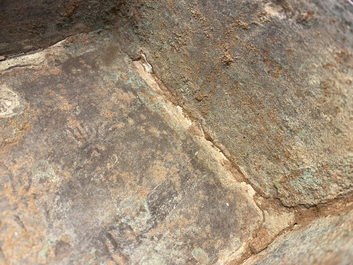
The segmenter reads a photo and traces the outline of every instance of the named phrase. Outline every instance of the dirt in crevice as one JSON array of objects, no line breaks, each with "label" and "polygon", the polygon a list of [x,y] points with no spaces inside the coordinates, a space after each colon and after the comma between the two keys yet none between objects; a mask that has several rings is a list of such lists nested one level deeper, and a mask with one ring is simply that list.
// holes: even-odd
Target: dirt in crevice
[{"label": "dirt in crevice", "polygon": [[[301,206],[291,207],[287,207],[281,204],[279,199],[275,199],[279,205],[280,203],[279,209],[287,208],[294,211],[295,217],[295,222],[287,227],[278,232],[278,234],[271,239],[268,243],[262,250],[257,252],[249,245],[249,248],[244,253],[241,258],[232,261],[227,264],[230,265],[235,265],[242,264],[251,257],[258,255],[263,251],[278,238],[283,235],[292,231],[296,228],[302,228],[308,225],[313,221],[318,218],[334,215],[338,215],[353,210],[353,193],[345,197],[333,200],[325,204],[322,204],[310,207]],[[263,222],[255,232],[254,230],[254,240],[256,240],[256,233],[258,233],[265,222],[265,215],[263,221]],[[257,204],[258,206],[262,211],[264,211],[263,207]],[[258,194],[253,197],[256,202],[256,197],[261,196]],[[273,200],[271,199],[265,199],[268,200]]]},{"label": "dirt in crevice", "polygon": [[301,224],[303,225],[308,223],[317,218],[321,217],[325,217],[331,215],[336,215],[353,210],[353,192],[343,197],[334,199],[331,201],[324,204],[319,204],[311,207],[297,206],[292,208],[295,210],[296,218],[296,222],[298,225]]},{"label": "dirt in crevice", "polygon": [[243,255],[242,259],[231,262],[228,264],[241,264],[243,263],[252,256],[256,256],[266,249],[271,243],[281,236],[292,231],[296,228],[303,228],[308,225],[315,220],[319,218],[335,215],[338,215],[353,210],[353,193],[341,198],[335,199],[327,203],[313,206],[312,207],[298,206],[292,207],[280,206],[282,207],[294,210],[295,216],[295,222],[291,225],[282,230],[269,242],[265,248],[257,253],[251,252],[249,256],[249,254]]}]

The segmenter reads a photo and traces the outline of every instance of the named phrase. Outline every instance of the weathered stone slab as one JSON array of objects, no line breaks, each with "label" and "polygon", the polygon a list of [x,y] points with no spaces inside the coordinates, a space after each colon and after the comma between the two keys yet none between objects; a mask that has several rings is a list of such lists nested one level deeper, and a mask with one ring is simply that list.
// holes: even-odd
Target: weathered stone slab
[{"label": "weathered stone slab", "polygon": [[133,62],[119,47],[115,38],[106,33],[94,33],[83,36],[73,37],[43,51],[26,56],[1,62],[0,85],[1,91],[0,136],[0,260],[7,264],[213,264],[239,258],[249,249],[247,244],[264,219],[253,198],[255,193],[251,186],[240,182],[241,174],[234,169],[230,172],[225,168],[226,159],[203,135],[201,130],[183,114],[182,109],[165,99],[157,82],[150,73],[144,72],[143,61]]},{"label": "weathered stone slab", "polygon": [[131,18],[139,16],[138,22],[122,24],[119,28],[120,40],[128,53],[132,54],[142,48],[149,53],[149,59],[159,77],[165,84],[184,104],[184,108],[201,121],[211,140],[221,149],[233,163],[238,165],[248,177],[253,186],[266,196],[278,197],[287,206],[320,204],[352,192],[352,150],[352,110],[353,106],[352,87],[353,66],[352,47],[353,38],[352,31],[353,7],[349,1],[340,0],[308,1],[289,0],[285,1],[264,0],[260,1],[171,1],[135,1],[143,5],[135,5]]},{"label": "weathered stone slab", "polygon": [[[71,0],[47,1],[2,1],[0,7],[0,155],[0,263],[9,264],[238,264],[253,255],[246,264],[351,264],[351,213],[323,217],[322,208],[328,215],[345,211],[353,187],[353,111],[352,79],[353,75],[353,6],[349,0],[315,0],[165,1],[137,0],[125,1]],[[44,47],[76,32],[86,32],[103,27],[110,30],[72,37],[46,49],[9,59],[8,55]],[[306,226],[302,226],[307,218],[318,218]]]}]

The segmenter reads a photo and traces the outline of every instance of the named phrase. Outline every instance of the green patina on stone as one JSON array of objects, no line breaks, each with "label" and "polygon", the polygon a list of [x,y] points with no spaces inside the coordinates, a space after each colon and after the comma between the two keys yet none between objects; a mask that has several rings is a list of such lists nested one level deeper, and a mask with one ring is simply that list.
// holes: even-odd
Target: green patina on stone
[{"label": "green patina on stone", "polygon": [[192,251],[192,253],[193,257],[201,264],[208,264],[209,260],[208,256],[206,252],[200,248],[197,248]]}]

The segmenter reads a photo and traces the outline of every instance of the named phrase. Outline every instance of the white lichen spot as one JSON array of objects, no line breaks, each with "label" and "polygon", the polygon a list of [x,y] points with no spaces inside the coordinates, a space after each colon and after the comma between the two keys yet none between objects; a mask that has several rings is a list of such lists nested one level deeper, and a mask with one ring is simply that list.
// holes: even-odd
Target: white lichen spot
[{"label": "white lichen spot", "polygon": [[0,86],[0,118],[10,118],[20,113],[20,103],[19,96],[14,92],[3,85],[4,86]]},{"label": "white lichen spot", "polygon": [[282,19],[286,18],[285,12],[281,6],[273,3],[270,3],[265,6],[265,11],[272,17],[276,17],[280,19]]}]

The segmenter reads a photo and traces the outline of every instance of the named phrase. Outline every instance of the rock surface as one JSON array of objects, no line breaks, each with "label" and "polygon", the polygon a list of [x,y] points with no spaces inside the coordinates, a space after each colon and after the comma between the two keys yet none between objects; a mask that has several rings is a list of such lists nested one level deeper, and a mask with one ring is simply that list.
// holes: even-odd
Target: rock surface
[{"label": "rock surface", "polygon": [[262,253],[258,256],[253,257],[246,261],[243,265],[258,264],[305,264],[352,264],[353,256],[353,229],[352,225],[353,221],[353,211],[336,216],[332,216],[320,218],[312,222],[308,226],[294,229],[289,233],[278,238]]},{"label": "rock surface", "polygon": [[120,14],[128,12],[127,1],[123,0],[35,0],[37,1],[21,0],[16,1],[8,0],[2,0],[0,4],[0,56],[7,56],[19,53],[31,51],[51,45],[71,35],[84,32],[106,28],[114,24],[117,20],[121,18]]},{"label": "rock surface", "polygon": [[[0,160],[1,190],[1,216],[0,237],[3,262],[10,264],[89,264],[105,262],[115,264],[206,264],[220,262],[236,251],[235,255],[241,256],[246,249],[246,244],[262,221],[262,213],[253,199],[254,192],[250,185],[235,180],[241,173],[234,171],[232,175],[223,165],[225,158],[200,134],[199,138],[190,131],[194,123],[185,117],[180,108],[169,103],[158,92],[159,87],[150,74],[146,72],[140,62],[134,62],[123,52],[110,35],[92,34],[71,38],[39,53],[3,62],[1,75],[2,101],[9,108],[2,108],[0,124],[2,132]],[[39,64],[29,64],[35,57]]]},{"label": "rock surface", "polygon": [[[352,92],[353,60],[352,52],[353,34],[353,6],[347,1],[299,1],[295,0],[281,1],[170,1],[161,3],[147,2],[134,12],[141,14],[136,27],[126,24],[120,29],[122,46],[129,53],[142,48],[149,52],[152,65],[166,86],[185,104],[184,108],[201,120],[211,139],[228,157],[243,170],[254,187],[265,196],[276,196],[287,206],[306,205],[310,206],[325,202],[352,192],[353,130],[352,110],[353,104]],[[141,44],[136,47],[131,41]]]},{"label": "rock surface", "polygon": [[352,228],[353,154],[353,21],[353,4],[347,0],[249,0],[229,1],[181,0],[155,1],[149,0],[113,1],[87,0],[5,1],[0,4],[0,264],[243,264],[351,264],[353,260]]}]

